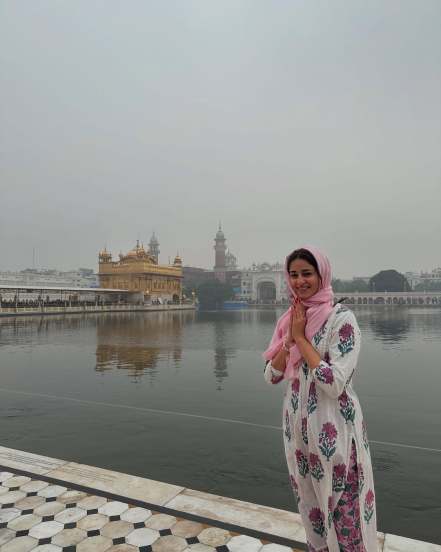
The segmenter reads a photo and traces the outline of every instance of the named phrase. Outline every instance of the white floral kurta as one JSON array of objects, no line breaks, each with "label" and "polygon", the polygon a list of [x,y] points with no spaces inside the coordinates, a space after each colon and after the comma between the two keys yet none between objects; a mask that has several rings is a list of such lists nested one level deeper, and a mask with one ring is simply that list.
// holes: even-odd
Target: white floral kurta
[{"label": "white floral kurta", "polygon": [[[342,305],[336,305],[327,321],[313,338],[312,343],[319,353],[322,359],[318,367],[311,371],[305,363],[301,365],[296,378],[288,384],[283,405],[283,430],[286,458],[292,487],[297,498],[299,511],[304,525],[310,550],[320,550],[327,546],[330,552],[349,552],[349,548],[339,548],[334,521],[341,512],[339,502],[345,489],[352,444],[356,445],[360,516],[355,516],[351,523],[360,525],[364,548],[368,552],[377,552],[375,499],[371,459],[365,426],[359,401],[352,385],[352,379],[359,355],[360,345],[360,332],[354,314]],[[275,384],[282,381],[281,372],[275,370],[269,362],[265,370],[265,378],[268,383]]]}]

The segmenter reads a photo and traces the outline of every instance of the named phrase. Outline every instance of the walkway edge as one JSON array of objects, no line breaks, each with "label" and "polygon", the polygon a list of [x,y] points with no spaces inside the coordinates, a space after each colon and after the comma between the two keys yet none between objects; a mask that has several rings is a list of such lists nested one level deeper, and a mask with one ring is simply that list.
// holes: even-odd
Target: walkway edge
[{"label": "walkway edge", "polygon": [[[162,482],[91,466],[48,457],[0,446],[0,467],[22,472],[31,475],[67,483],[74,488],[85,489],[96,494],[105,494],[138,505],[150,506],[168,512],[172,511],[187,519],[204,520],[215,526],[228,526],[231,530],[254,536],[271,535],[273,542],[305,548],[306,537],[299,514],[265,506],[198,491]],[[405,538],[389,534],[378,533],[379,552],[441,552],[441,546]]]}]

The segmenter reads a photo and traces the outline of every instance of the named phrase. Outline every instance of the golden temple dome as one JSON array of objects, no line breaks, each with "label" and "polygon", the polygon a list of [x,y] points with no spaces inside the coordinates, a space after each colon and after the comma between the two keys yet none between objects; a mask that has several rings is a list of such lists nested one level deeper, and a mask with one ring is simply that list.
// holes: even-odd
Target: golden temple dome
[{"label": "golden temple dome", "polygon": [[179,253],[177,253],[176,258],[175,256],[174,263],[172,263],[176,266],[182,266],[182,259],[179,255]]}]

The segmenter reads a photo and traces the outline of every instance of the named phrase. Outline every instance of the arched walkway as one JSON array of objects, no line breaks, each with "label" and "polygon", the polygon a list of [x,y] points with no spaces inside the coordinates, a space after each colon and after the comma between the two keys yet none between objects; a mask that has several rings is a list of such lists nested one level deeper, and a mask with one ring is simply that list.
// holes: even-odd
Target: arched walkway
[{"label": "arched walkway", "polygon": [[257,295],[259,303],[273,303],[276,299],[276,287],[273,281],[263,281],[258,284],[257,289]]}]

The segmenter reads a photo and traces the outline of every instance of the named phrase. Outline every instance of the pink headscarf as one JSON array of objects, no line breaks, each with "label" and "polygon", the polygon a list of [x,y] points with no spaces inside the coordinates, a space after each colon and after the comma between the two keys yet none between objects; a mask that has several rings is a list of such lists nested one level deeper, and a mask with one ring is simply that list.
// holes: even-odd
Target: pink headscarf
[{"label": "pink headscarf", "polygon": [[[310,341],[315,334],[327,320],[333,309],[333,291],[331,285],[331,267],[328,258],[316,248],[311,246],[305,246],[301,249],[306,249],[313,255],[316,260],[321,278],[321,285],[317,293],[307,300],[301,301],[306,310],[306,319],[305,336]],[[272,360],[279,351],[285,338],[289,331],[291,308],[289,308],[278,320],[272,339],[267,350],[263,353],[264,360]],[[290,380],[294,378],[298,370],[299,362],[302,358],[297,346],[294,345],[291,349],[284,374],[284,379]],[[292,297],[297,297],[290,283],[287,263],[291,254],[286,257],[285,266],[285,276],[288,288]]]}]

